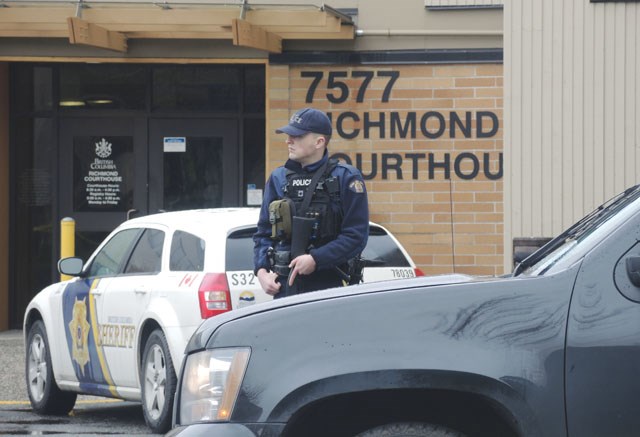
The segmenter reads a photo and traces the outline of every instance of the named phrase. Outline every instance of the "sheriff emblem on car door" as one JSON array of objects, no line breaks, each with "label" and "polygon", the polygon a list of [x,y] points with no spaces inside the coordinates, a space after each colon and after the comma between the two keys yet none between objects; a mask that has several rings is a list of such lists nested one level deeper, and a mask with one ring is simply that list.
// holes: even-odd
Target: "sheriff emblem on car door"
[{"label": "sheriff emblem on car door", "polygon": [[80,368],[80,372],[84,375],[84,367],[89,361],[88,338],[90,326],[87,320],[87,312],[86,297],[81,300],[76,299],[73,306],[72,320],[68,324],[72,340],[72,359],[77,362]]}]

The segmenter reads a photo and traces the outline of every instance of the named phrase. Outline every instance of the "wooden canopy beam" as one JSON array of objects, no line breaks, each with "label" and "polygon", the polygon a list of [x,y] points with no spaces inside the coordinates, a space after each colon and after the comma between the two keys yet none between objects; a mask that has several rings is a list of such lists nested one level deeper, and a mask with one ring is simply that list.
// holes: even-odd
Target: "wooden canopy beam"
[{"label": "wooden canopy beam", "polygon": [[282,38],[279,36],[267,31],[244,20],[238,19],[232,19],[233,45],[255,48],[273,53],[282,53]]},{"label": "wooden canopy beam", "polygon": [[127,38],[123,33],[108,30],[100,26],[77,17],[68,17],[67,21],[69,29],[69,40],[71,44],[81,44],[103,48],[126,53],[127,49]]},{"label": "wooden canopy beam", "polygon": [[74,36],[76,44],[87,44],[122,51],[127,38],[156,38],[177,39],[182,38],[205,39],[222,39],[239,41],[238,45],[278,52],[282,40],[309,39],[320,40],[355,39],[355,29],[354,24],[322,10],[260,6],[247,10],[244,20],[234,23],[239,17],[239,9],[231,6],[181,6],[178,2],[170,9],[143,7],[133,1],[130,6],[121,2],[112,5],[98,2],[83,10],[78,26],[87,29],[87,37],[72,33],[73,23],[69,25],[68,18],[75,16],[75,10],[66,4],[58,5],[49,1],[40,6],[8,0],[8,7],[0,8],[0,37],[45,37],[57,38]]}]

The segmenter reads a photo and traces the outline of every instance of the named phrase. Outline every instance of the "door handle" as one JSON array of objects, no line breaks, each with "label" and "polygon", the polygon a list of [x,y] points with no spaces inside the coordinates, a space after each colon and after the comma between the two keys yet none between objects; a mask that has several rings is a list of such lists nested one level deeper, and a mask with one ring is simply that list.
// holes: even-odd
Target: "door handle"
[{"label": "door handle", "polygon": [[100,289],[96,288],[92,290],[91,293],[92,294],[95,296],[99,296],[103,294],[103,291]]},{"label": "door handle", "polygon": [[637,287],[640,287],[640,256],[630,256],[625,261],[626,265],[626,269],[628,277],[632,284]]},{"label": "door handle", "polygon": [[126,219],[129,220],[132,214],[134,214],[138,212],[138,210],[136,209],[129,209],[126,214]]},{"label": "door handle", "polygon": [[138,287],[134,288],[134,293],[137,294],[146,294],[148,291],[147,287],[143,286]]}]

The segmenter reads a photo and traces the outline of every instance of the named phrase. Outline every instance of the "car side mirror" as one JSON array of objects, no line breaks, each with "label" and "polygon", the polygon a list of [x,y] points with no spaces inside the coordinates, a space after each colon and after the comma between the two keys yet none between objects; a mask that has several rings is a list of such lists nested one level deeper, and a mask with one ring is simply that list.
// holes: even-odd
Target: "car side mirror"
[{"label": "car side mirror", "polygon": [[631,256],[625,259],[627,275],[632,284],[637,287],[640,287],[640,256]]},{"label": "car side mirror", "polygon": [[84,263],[82,259],[77,257],[67,257],[59,260],[57,265],[59,273],[70,276],[78,276],[82,271]]}]

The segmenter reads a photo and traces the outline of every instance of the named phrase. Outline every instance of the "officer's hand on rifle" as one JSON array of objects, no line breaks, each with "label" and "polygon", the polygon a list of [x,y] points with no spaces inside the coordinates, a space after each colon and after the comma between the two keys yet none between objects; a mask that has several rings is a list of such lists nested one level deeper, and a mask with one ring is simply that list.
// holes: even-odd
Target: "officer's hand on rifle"
[{"label": "officer's hand on rifle", "polygon": [[268,272],[266,269],[262,268],[257,271],[257,276],[261,286],[266,293],[273,296],[277,294],[280,290],[281,284],[276,281],[277,277],[277,274],[273,272]]},{"label": "officer's hand on rifle", "polygon": [[308,254],[304,254],[299,256],[292,260],[289,266],[292,270],[289,276],[289,286],[292,286],[298,274],[306,275],[310,274],[314,272],[316,268],[316,263],[312,256]]}]

